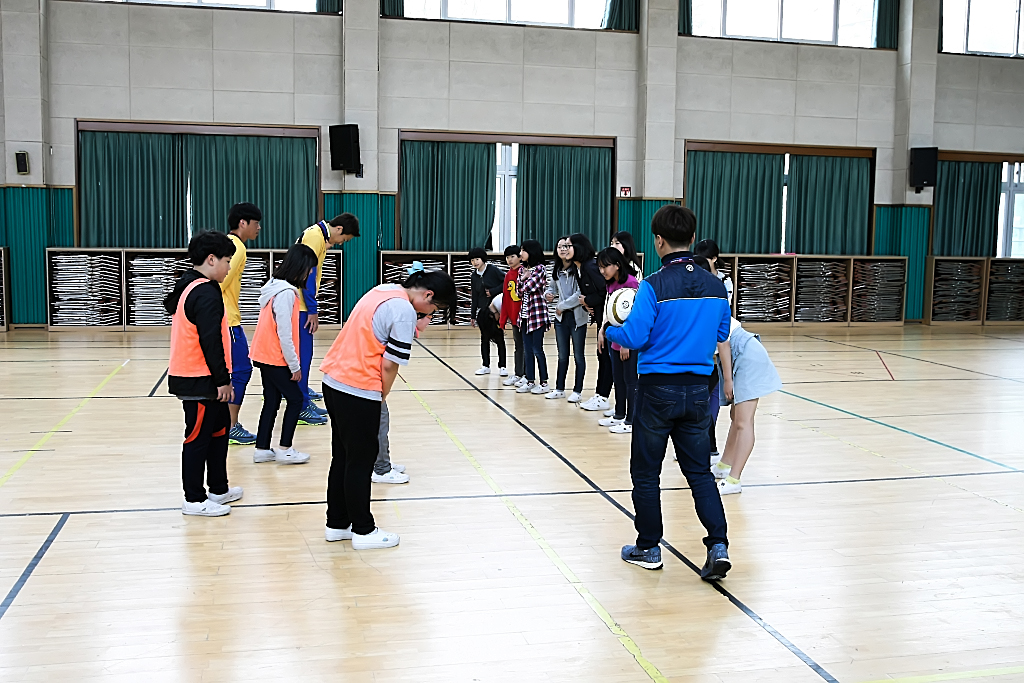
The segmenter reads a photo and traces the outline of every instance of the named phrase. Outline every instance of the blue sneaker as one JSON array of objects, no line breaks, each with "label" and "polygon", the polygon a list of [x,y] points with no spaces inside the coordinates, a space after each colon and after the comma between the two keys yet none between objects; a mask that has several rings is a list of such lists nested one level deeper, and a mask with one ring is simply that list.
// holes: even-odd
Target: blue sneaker
[{"label": "blue sneaker", "polygon": [[721,543],[717,543],[708,549],[706,562],[700,573],[702,579],[706,581],[710,581],[722,579],[731,568],[731,562],[729,558],[725,544]]},{"label": "blue sneaker", "polygon": [[323,394],[315,391],[311,389],[309,389],[307,394],[310,400],[315,401],[323,401]]},{"label": "blue sneaker", "polygon": [[649,570],[655,570],[663,568],[660,547],[656,546],[648,549],[641,549],[634,545],[627,545],[622,547],[621,554],[621,558],[625,561]]},{"label": "blue sneaker", "polygon": [[311,404],[306,406],[301,413],[298,420],[298,424],[303,425],[322,425],[327,424],[328,420],[326,416],[320,414],[311,408],[310,407]]},{"label": "blue sneaker", "polygon": [[229,439],[229,444],[238,445],[254,445],[256,441],[256,436],[245,429],[239,422],[232,427],[228,435]]},{"label": "blue sneaker", "polygon": [[306,405],[306,409],[310,409],[320,415],[325,417],[328,415],[328,411],[324,408],[322,408],[311,401]]}]

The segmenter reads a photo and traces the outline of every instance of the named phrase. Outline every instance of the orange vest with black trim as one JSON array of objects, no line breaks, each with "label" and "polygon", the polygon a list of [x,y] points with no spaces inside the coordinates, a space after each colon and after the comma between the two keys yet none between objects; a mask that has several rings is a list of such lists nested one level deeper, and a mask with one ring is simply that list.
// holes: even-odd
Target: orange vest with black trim
[{"label": "orange vest with black trim", "polygon": [[[195,287],[210,281],[206,278],[198,278],[186,286],[179,299],[176,310],[172,317],[168,374],[177,377],[202,377],[212,375],[200,345],[197,327],[187,317],[184,310],[185,303],[189,295]],[[221,334],[223,342],[225,360],[228,371],[232,370],[231,353],[231,343],[228,322],[226,315],[221,320]]]},{"label": "orange vest with black trim", "polygon": [[[272,309],[273,305],[273,297],[261,310],[250,350],[250,359],[263,364],[277,366],[287,366],[278,335],[278,325]],[[298,300],[293,304],[291,320],[293,346],[298,343],[300,330],[299,323],[300,318]],[[300,357],[299,350],[295,346],[295,356]],[[301,296],[298,291],[293,289],[297,298]],[[277,295],[288,294],[286,289]]]},{"label": "orange vest with black trim", "polygon": [[379,392],[383,392],[382,361],[386,345],[375,338],[372,326],[373,316],[380,305],[389,300],[399,298],[409,301],[408,292],[403,288],[382,290],[378,287],[371,290],[358,301],[343,328],[326,354],[319,369],[335,380],[349,386],[360,389]]}]

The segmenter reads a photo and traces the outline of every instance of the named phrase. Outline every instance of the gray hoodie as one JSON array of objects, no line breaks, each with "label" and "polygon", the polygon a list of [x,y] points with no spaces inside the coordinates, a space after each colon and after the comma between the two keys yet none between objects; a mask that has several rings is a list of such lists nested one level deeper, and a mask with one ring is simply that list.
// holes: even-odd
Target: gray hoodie
[{"label": "gray hoodie", "polygon": [[548,292],[554,294],[556,307],[555,315],[558,320],[562,322],[563,314],[573,313],[576,328],[587,325],[589,321],[589,315],[581,305],[579,286],[575,276],[569,270],[563,269],[558,271],[557,275],[549,280]]},{"label": "gray hoodie", "polygon": [[277,333],[284,358],[290,370],[294,373],[300,371],[300,363],[296,351],[297,340],[292,339],[292,317],[299,293],[295,287],[286,281],[271,278],[260,290],[259,302],[261,309],[273,300],[272,311],[277,327]]}]

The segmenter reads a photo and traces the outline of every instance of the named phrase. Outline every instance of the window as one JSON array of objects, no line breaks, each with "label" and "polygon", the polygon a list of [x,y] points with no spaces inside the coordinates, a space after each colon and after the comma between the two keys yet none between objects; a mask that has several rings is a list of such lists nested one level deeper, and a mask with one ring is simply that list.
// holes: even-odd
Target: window
[{"label": "window", "polygon": [[459,20],[516,24],[532,24],[594,29],[602,28],[607,8],[607,0],[405,0],[405,17],[446,20]]},{"label": "window", "polygon": [[998,226],[997,257],[1005,257],[1024,258],[1024,163],[1003,163],[1003,182],[1000,200]]},{"label": "window", "polygon": [[316,13],[316,0],[100,0],[110,2],[141,2],[149,4],[196,5],[211,7],[220,7],[244,9],[248,8],[277,10],[282,11]]},{"label": "window", "polygon": [[825,44],[859,47],[873,47],[874,0],[692,0],[692,16],[693,36],[722,37]]},{"label": "window", "polygon": [[496,196],[495,213],[491,236],[491,250],[502,251],[508,246],[516,243],[516,206],[517,174],[519,143],[507,144],[497,143],[496,167]]},{"label": "window", "polygon": [[1024,43],[1020,30],[1021,0],[942,0],[942,51],[947,53],[1000,55],[1007,56],[1024,56]]}]

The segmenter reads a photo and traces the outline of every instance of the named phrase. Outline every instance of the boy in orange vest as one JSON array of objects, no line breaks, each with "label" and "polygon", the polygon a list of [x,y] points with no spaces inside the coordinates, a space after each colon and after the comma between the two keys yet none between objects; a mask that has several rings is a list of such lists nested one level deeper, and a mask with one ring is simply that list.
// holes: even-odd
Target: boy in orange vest
[{"label": "boy in orange vest", "polygon": [[[184,493],[183,515],[220,516],[231,513],[227,503],[242,499],[242,487],[229,487],[226,469],[230,420],[228,404],[233,398],[231,379],[231,343],[220,284],[227,276],[235,246],[223,232],[211,231],[198,234],[189,242],[188,255],[194,268],[184,274],[164,301],[165,308],[172,317],[167,389],[181,400],[185,415],[185,437],[182,449],[182,477]],[[209,495],[203,485],[205,471]]]}]

